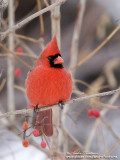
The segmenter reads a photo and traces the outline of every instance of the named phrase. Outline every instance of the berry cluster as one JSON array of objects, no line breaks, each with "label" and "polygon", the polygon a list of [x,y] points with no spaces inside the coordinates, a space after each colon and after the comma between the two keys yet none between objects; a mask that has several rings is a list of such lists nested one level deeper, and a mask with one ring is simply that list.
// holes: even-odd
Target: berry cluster
[{"label": "berry cluster", "polygon": [[88,117],[91,117],[100,118],[101,115],[100,114],[99,110],[95,109],[91,109],[89,110],[88,111]]},{"label": "berry cluster", "polygon": [[[26,131],[30,128],[27,122],[28,121],[24,121],[22,126],[23,130],[24,136],[23,135],[24,138],[22,142],[22,144],[24,147],[28,147],[29,146],[29,142],[26,138]],[[33,136],[36,137],[40,136],[39,130],[35,129],[32,131]],[[42,140],[41,144],[41,148],[46,148],[46,144],[47,145],[45,141]]]}]

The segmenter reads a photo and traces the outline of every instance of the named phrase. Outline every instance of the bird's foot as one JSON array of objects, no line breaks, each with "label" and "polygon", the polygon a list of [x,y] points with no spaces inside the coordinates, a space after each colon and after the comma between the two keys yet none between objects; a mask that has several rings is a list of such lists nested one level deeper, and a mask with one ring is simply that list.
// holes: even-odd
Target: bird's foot
[{"label": "bird's foot", "polygon": [[63,101],[59,101],[58,105],[61,109],[62,111],[64,104],[64,102]]},{"label": "bird's foot", "polygon": [[36,113],[39,112],[39,109],[37,104],[34,108],[34,112]]}]

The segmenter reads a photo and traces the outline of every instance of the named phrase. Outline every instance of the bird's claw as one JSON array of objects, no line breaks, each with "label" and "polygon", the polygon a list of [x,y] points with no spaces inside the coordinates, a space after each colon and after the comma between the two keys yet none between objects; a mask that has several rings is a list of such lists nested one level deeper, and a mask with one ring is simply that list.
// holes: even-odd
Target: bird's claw
[{"label": "bird's claw", "polygon": [[34,108],[34,112],[36,113],[39,112],[39,109],[37,104]]},{"label": "bird's claw", "polygon": [[58,105],[61,109],[62,111],[64,104],[64,102],[63,101],[59,101]]}]

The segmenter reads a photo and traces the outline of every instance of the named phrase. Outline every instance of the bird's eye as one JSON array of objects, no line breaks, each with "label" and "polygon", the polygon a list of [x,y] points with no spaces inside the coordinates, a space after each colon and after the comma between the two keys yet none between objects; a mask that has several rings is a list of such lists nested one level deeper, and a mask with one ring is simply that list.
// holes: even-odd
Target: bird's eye
[{"label": "bird's eye", "polygon": [[50,60],[53,58],[50,56],[47,58]]}]

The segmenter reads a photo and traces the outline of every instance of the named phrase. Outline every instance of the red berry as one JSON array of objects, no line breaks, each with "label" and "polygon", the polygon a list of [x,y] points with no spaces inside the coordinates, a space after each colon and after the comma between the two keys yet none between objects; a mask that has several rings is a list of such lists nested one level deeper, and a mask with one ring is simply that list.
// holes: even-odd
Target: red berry
[{"label": "red berry", "polygon": [[25,120],[23,123],[22,129],[23,127],[23,130],[27,130],[28,128],[28,124]]},{"label": "red berry", "polygon": [[101,116],[99,110],[95,109],[94,110],[94,117],[99,118]]},{"label": "red berry", "polygon": [[41,147],[44,148],[46,148],[46,142],[44,141],[41,142]]},{"label": "red berry", "polygon": [[39,131],[36,129],[33,130],[33,135],[36,137],[40,136],[39,135]]},{"label": "red berry", "polygon": [[35,106],[31,104],[27,107],[33,109],[34,107]]},{"label": "red berry", "polygon": [[29,141],[25,139],[22,141],[22,143],[24,147],[28,147],[29,145]]},{"label": "red berry", "polygon": [[90,109],[88,112],[88,117],[92,117],[99,118],[100,117],[100,113],[99,110],[95,109]]},{"label": "red berry", "polygon": [[21,74],[21,70],[22,69],[19,68],[15,69],[14,73],[15,77],[19,77]]},{"label": "red berry", "polygon": [[94,109],[90,109],[89,111],[88,109],[88,117],[92,117],[94,113],[93,110]]},{"label": "red berry", "polygon": [[20,47],[16,49],[16,53],[17,51],[20,55],[23,51],[21,47]]}]

